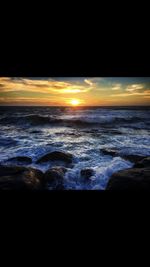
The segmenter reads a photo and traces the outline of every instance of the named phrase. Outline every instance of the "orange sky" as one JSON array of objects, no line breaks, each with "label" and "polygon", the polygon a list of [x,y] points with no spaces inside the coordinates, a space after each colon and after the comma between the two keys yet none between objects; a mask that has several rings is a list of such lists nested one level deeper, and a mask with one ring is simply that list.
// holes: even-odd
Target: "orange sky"
[{"label": "orange sky", "polygon": [[51,78],[37,77],[33,78],[29,77],[25,78],[9,77],[0,77],[0,105],[38,105],[55,106],[78,105],[98,106],[121,105],[150,105],[150,78],[148,77],[145,78],[141,77],[115,77],[111,78],[91,77],[75,77]]}]

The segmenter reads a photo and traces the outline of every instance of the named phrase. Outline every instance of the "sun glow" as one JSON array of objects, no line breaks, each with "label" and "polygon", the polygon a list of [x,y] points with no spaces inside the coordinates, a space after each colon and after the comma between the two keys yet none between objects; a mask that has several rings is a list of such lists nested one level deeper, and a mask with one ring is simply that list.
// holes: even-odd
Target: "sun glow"
[{"label": "sun glow", "polygon": [[74,106],[78,106],[80,103],[81,102],[77,99],[72,99],[70,102],[70,104]]}]

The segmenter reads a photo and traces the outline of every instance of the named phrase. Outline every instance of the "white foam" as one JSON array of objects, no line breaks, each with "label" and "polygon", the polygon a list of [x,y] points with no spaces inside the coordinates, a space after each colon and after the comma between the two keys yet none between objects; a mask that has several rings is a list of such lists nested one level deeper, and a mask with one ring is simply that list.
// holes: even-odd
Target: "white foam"
[{"label": "white foam", "polygon": [[[131,168],[134,165],[128,161],[124,160],[120,157],[116,157],[112,159],[109,158],[99,162],[98,164],[98,161],[92,163],[94,167],[90,166],[89,161],[88,164],[81,162],[78,163],[74,168],[69,170],[66,174],[65,177],[66,181],[66,185],[65,183],[67,189],[76,189],[76,186],[80,187],[80,189],[87,189],[100,190],[104,190],[106,186],[109,179],[113,173],[123,169]],[[82,178],[80,174],[81,170],[87,167],[93,169],[95,173],[90,179],[90,182],[85,183]]]}]

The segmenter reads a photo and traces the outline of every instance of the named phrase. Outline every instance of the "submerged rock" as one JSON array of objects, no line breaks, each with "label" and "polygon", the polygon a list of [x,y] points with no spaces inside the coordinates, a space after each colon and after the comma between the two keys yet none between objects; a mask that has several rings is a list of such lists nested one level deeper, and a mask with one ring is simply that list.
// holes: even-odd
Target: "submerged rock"
[{"label": "submerged rock", "polygon": [[32,163],[32,159],[30,157],[24,156],[16,156],[18,157],[14,157],[7,160],[9,162],[16,162],[22,164],[31,164]]},{"label": "submerged rock", "polygon": [[109,181],[107,185],[106,190],[115,190],[138,191],[142,191],[142,190],[146,191],[150,191],[150,168],[132,168],[130,169],[122,170],[118,172],[113,174]]},{"label": "submerged rock", "polygon": [[105,149],[101,149],[102,153],[105,155],[118,156],[124,159],[136,164],[137,163],[141,160],[145,159],[145,156],[136,155],[130,154],[132,155],[126,155],[121,152],[120,152],[114,148],[115,149],[103,148]]},{"label": "submerged rock", "polygon": [[45,176],[44,174],[44,179],[45,183],[49,185],[51,188],[56,190],[60,190],[64,189],[64,176],[67,170],[65,167],[54,167],[46,171]]},{"label": "submerged rock", "polygon": [[34,134],[35,132],[35,134],[40,133],[42,133],[42,131],[38,130],[34,130],[29,133],[32,133]]},{"label": "submerged rock", "polygon": [[82,178],[83,178],[87,180],[89,180],[90,177],[94,175],[94,171],[92,169],[86,168],[87,169],[82,169],[80,173]]},{"label": "submerged rock", "polygon": [[117,156],[118,155],[118,151],[114,149],[104,148],[105,149],[101,149],[101,152],[105,155]]},{"label": "submerged rock", "polygon": [[27,168],[18,166],[0,166],[0,190],[39,190],[43,188],[43,173],[39,170],[31,168]]},{"label": "submerged rock", "polygon": [[43,156],[39,159],[38,159],[36,163],[44,163],[50,161],[62,161],[66,163],[72,163],[73,158],[72,154],[64,152],[56,151],[52,152],[51,152]]}]

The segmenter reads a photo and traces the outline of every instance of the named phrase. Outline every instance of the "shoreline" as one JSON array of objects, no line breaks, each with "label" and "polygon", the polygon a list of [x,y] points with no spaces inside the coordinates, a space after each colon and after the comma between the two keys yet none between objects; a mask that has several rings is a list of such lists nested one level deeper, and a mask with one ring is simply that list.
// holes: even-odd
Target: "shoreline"
[{"label": "shoreline", "polygon": [[[28,157],[22,157],[10,158],[6,163],[8,162],[8,164],[0,164],[0,190],[29,190],[33,191],[46,190],[50,191],[53,190],[63,190],[67,191],[68,189],[65,188],[65,175],[70,167],[73,159],[71,154],[59,152],[52,152],[40,158],[37,162],[38,163],[53,161],[55,162],[57,166],[50,167],[47,171],[43,172],[40,169],[31,167],[32,159]],[[150,191],[150,157],[131,155],[125,155],[126,159],[130,158],[130,161],[134,162],[133,166],[114,173],[109,177],[106,187],[103,191],[123,191],[137,191],[143,190]],[[85,184],[92,182],[93,168],[86,168],[80,171],[81,178]],[[57,165],[57,161],[61,161],[61,165]],[[67,163],[66,168],[62,163]],[[146,187],[144,187],[146,178]],[[112,151],[108,152],[112,154]],[[25,166],[26,163],[29,166]],[[74,190],[73,188],[68,190]],[[76,188],[75,191],[79,191]],[[84,189],[88,191],[88,189]]]}]

